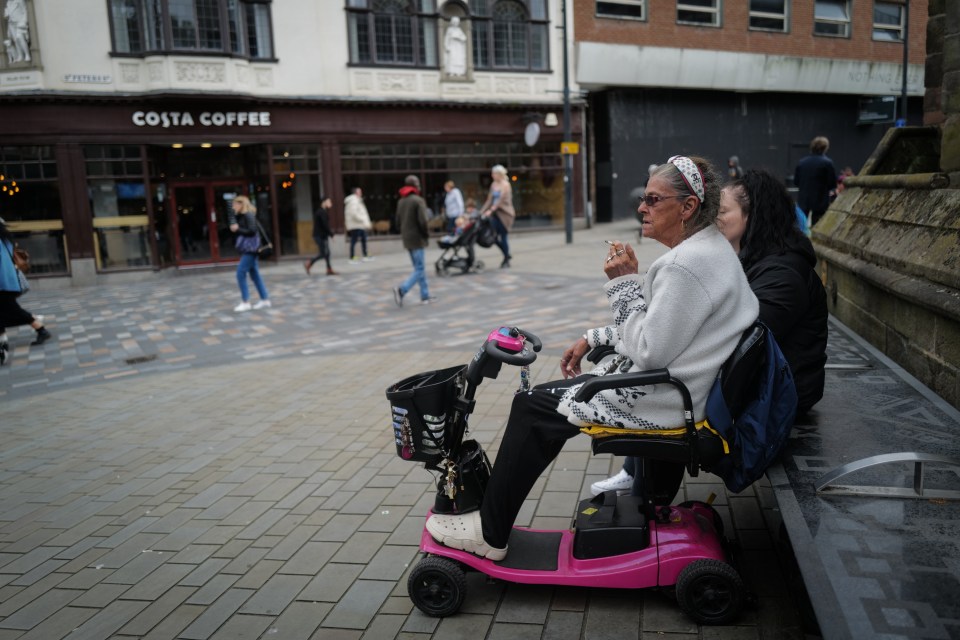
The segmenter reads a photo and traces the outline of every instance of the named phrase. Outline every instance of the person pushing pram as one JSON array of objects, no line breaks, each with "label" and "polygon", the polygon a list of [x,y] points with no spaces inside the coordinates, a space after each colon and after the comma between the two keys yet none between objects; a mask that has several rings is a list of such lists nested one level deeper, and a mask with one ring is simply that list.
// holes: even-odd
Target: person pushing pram
[{"label": "person pushing pram", "polygon": [[475,246],[481,225],[476,209],[475,201],[469,199],[466,204],[466,211],[456,218],[454,230],[438,240],[438,245],[443,251],[435,264],[436,273],[441,276],[449,276],[452,269],[460,269],[463,274],[483,271],[484,263],[475,259]]}]

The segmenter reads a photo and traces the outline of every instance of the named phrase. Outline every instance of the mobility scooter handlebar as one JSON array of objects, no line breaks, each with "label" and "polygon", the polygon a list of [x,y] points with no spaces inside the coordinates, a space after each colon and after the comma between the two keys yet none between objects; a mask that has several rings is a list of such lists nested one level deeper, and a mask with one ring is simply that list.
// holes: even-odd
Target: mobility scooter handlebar
[{"label": "mobility scooter handlebar", "polygon": [[[536,353],[542,349],[542,343],[538,337],[517,327],[507,328],[505,327],[491,333],[484,345],[483,350],[490,357],[497,361],[507,364],[518,366],[528,365],[536,360]],[[529,350],[525,346],[524,342],[529,342],[531,347]]]}]

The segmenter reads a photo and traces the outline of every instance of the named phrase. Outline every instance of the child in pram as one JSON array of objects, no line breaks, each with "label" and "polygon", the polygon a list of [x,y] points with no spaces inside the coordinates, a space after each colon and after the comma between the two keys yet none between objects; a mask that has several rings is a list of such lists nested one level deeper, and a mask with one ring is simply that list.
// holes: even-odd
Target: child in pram
[{"label": "child in pram", "polygon": [[476,214],[475,204],[472,208],[468,200],[467,211],[456,218],[454,233],[444,235],[438,241],[438,246],[444,250],[436,262],[435,267],[437,274],[441,276],[449,276],[451,269],[460,269],[463,273],[478,272],[483,269],[483,262],[475,260],[475,252],[474,248],[479,227],[479,218]]}]

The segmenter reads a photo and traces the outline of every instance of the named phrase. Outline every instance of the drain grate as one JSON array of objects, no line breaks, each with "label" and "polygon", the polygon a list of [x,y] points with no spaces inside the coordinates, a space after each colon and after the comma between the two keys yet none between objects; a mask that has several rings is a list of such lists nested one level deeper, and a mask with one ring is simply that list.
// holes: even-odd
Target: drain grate
[{"label": "drain grate", "polygon": [[125,360],[125,364],[132,365],[140,364],[152,361],[158,357],[155,353],[148,355],[130,358]]}]

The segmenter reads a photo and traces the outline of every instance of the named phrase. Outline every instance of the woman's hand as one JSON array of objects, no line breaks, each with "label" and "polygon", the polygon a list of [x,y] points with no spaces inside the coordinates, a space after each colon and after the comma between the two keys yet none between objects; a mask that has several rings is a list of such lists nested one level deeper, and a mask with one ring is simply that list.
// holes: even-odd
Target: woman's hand
[{"label": "woman's hand", "polygon": [[604,272],[610,280],[626,275],[633,275],[638,273],[639,262],[631,246],[632,245],[615,242],[611,245],[603,266]]},{"label": "woman's hand", "polygon": [[235,233],[239,230],[239,225],[235,223],[229,225],[229,227],[230,231]]},{"label": "woman's hand", "polygon": [[578,376],[581,372],[580,364],[582,359],[588,352],[590,348],[586,340],[582,337],[566,350],[562,356],[560,363],[561,373],[565,379]]}]

